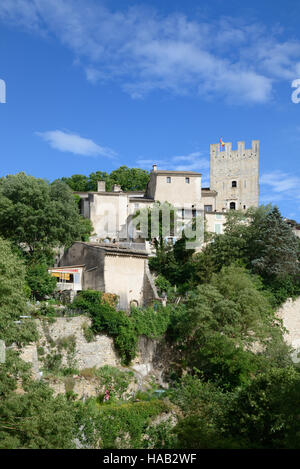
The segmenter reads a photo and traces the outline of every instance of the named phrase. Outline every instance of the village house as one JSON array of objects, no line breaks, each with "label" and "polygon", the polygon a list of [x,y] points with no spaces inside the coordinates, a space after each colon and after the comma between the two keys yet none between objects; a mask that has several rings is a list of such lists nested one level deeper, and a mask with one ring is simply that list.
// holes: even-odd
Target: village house
[{"label": "village house", "polygon": [[[119,299],[119,308],[129,309],[132,304],[145,306],[158,297],[148,266],[148,255],[152,255],[151,245],[136,222],[136,215],[145,208],[150,209],[158,202],[162,204],[167,202],[175,208],[177,217],[184,227],[193,219],[201,219],[207,231],[218,234],[223,234],[227,210],[245,210],[252,206],[257,207],[259,196],[259,140],[253,140],[251,149],[245,149],[245,142],[238,142],[236,150],[232,150],[232,143],[225,143],[224,147],[214,143],[210,147],[210,188],[202,188],[202,174],[197,172],[161,170],[154,163],[145,192],[124,192],[119,185],[114,185],[111,192],[106,192],[105,181],[98,181],[97,192],[76,192],[80,197],[81,214],[93,223],[94,233],[89,243],[76,242],[59,260],[58,266],[50,270],[51,275],[58,277],[57,289],[74,291],[92,289],[116,294]],[[165,242],[175,242],[178,237],[178,232],[174,233],[171,228]]]}]

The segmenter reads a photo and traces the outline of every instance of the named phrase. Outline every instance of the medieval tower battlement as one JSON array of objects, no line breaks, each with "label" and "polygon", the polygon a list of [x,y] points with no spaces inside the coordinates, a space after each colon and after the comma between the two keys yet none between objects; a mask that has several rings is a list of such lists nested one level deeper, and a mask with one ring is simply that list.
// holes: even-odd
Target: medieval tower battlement
[{"label": "medieval tower battlement", "polygon": [[218,192],[216,203],[216,210],[221,211],[225,209],[240,209],[245,210],[252,206],[257,207],[259,199],[259,140],[252,140],[252,148],[248,149],[245,148],[245,142],[239,140],[237,150],[232,150],[232,142],[225,143],[224,149],[220,149],[220,144],[210,144],[210,189]]}]

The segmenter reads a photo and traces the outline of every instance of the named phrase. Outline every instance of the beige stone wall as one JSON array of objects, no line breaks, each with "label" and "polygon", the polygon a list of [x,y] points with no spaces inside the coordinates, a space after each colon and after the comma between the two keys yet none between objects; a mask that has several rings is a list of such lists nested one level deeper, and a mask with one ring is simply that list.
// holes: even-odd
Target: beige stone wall
[{"label": "beige stone wall", "polygon": [[[201,199],[201,175],[195,175],[187,173],[185,174],[170,172],[157,171],[152,171],[150,181],[148,187],[148,192],[149,196],[162,203],[166,201],[176,206],[184,206],[184,204],[189,204],[191,205],[200,203]],[[167,183],[167,177],[171,177],[171,182]],[[188,183],[184,182],[187,176],[190,182]]]},{"label": "beige stone wall", "polygon": [[216,209],[216,197],[211,195],[209,196],[205,195],[205,197],[202,193],[202,201],[203,211],[206,204],[207,205],[211,205],[212,207],[212,211],[215,211]]},{"label": "beige stone wall", "polygon": [[[84,336],[84,325],[88,326],[91,324],[90,319],[84,316],[78,316],[70,318],[57,318],[54,323],[45,322],[37,320],[39,335],[39,346],[43,347],[46,353],[51,352],[49,337],[54,341],[65,337],[74,336],[76,343],[76,349],[75,356],[78,369],[82,369],[96,367],[100,367],[106,365],[116,366],[120,365],[120,361],[117,357],[112,338],[105,335],[97,335],[93,342],[87,342]],[[63,360],[63,364],[67,365],[67,352],[62,349]],[[42,366],[40,361],[39,366]]]},{"label": "beige stone wall", "polygon": [[226,222],[226,217],[224,213],[216,213],[212,212],[210,213],[205,213],[206,226],[206,230],[209,232],[219,234],[223,234],[224,232],[224,225]]},{"label": "beige stone wall", "polygon": [[282,319],[284,327],[289,331],[285,335],[285,339],[288,344],[292,346],[295,350],[293,357],[294,362],[300,362],[300,358],[297,357],[297,354],[300,353],[300,297],[294,301],[291,299],[287,300],[283,306],[279,310],[277,314],[280,319]]},{"label": "beige stone wall", "polygon": [[115,194],[99,193],[93,194],[93,200],[90,204],[90,217],[97,237],[102,238],[109,237],[114,238],[121,232],[123,227],[126,226],[128,215],[128,204],[129,202],[128,195],[120,192]]},{"label": "beige stone wall", "polygon": [[145,263],[146,261],[144,257],[128,256],[119,256],[106,254],[105,258],[104,273],[105,292],[112,292],[118,295],[120,299],[120,303],[119,305],[121,309],[127,309],[131,301],[136,301],[139,306],[143,306],[143,290],[145,270]]},{"label": "beige stone wall", "polygon": [[[99,368],[105,365],[116,367],[122,370],[129,370],[122,367],[118,356],[114,347],[113,340],[105,334],[97,335],[92,342],[87,342],[84,335],[84,327],[91,326],[91,320],[86,316],[81,316],[66,318],[57,318],[53,324],[46,321],[36,320],[39,333],[39,341],[25,347],[21,350],[21,358],[25,361],[33,365],[33,378],[40,379],[40,374],[43,364],[42,357],[56,349],[55,343],[59,340],[73,336],[76,342],[75,359],[75,366],[79,371],[95,367]],[[134,372],[135,376],[134,382],[130,385],[130,389],[140,389],[154,378],[160,386],[168,386],[162,379],[165,368],[164,361],[160,359],[160,354],[158,350],[159,345],[159,341],[149,339],[145,337],[140,337],[138,347],[138,353],[131,366],[130,370]],[[86,396],[94,396],[99,394],[100,390],[98,381],[92,377],[77,376],[63,377],[46,377],[56,394],[66,392],[66,381],[70,380],[73,381],[73,390],[79,397]],[[61,350],[63,357],[63,365],[67,365],[67,351]],[[38,357],[37,348],[41,346],[44,350],[44,355]]]},{"label": "beige stone wall", "polygon": [[[252,140],[252,149],[245,149],[245,142],[238,142],[238,150],[232,150],[232,143],[225,143],[225,151],[220,151],[220,144],[212,144],[210,147],[210,189],[218,191],[217,202],[217,210],[221,210],[225,208],[229,209],[230,202],[235,202],[237,209],[248,208],[252,206],[258,207],[259,197],[259,140]],[[232,188],[232,180],[237,182],[237,188]]]},{"label": "beige stone wall", "polygon": [[293,229],[293,233],[294,233],[296,237],[300,238],[300,229]]}]

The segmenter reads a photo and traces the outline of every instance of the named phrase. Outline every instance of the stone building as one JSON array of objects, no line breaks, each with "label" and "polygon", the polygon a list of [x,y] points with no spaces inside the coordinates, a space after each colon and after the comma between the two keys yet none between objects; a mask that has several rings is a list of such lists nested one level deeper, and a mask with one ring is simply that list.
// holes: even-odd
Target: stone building
[{"label": "stone building", "polygon": [[[94,233],[89,243],[77,242],[61,257],[57,267],[50,270],[52,275],[58,278],[58,289],[76,291],[90,289],[116,294],[119,299],[119,308],[128,309],[131,304],[144,306],[159,298],[148,267],[148,255],[152,253],[151,246],[134,220],[137,212],[145,208],[152,208],[156,202],[168,202],[175,208],[182,227],[186,227],[190,221],[200,217],[205,221],[206,231],[222,235],[226,221],[226,211],[231,210],[246,210],[251,207],[258,207],[259,199],[259,140],[253,140],[251,149],[245,149],[245,142],[238,141],[236,150],[232,150],[232,143],[226,143],[223,150],[219,144],[210,144],[210,187],[202,188],[202,174],[197,172],[159,170],[154,163],[145,192],[123,192],[119,185],[114,185],[111,192],[106,192],[105,181],[98,181],[97,192],[75,192],[80,196],[81,212],[83,216],[91,219],[94,229]],[[291,226],[296,236],[300,237],[300,225],[292,220],[286,220]],[[167,242],[174,242],[179,234],[170,232]]]},{"label": "stone building", "polygon": [[88,289],[101,291],[116,294],[119,300],[118,307],[125,310],[129,309],[130,305],[141,306],[146,306],[154,300],[159,298],[148,267],[148,255],[145,251],[129,248],[124,248],[114,245],[95,243],[75,242],[62,256],[57,267],[49,269],[50,274],[58,278],[57,289],[62,291],[69,290],[75,292]]},{"label": "stone building", "polygon": [[232,143],[230,142],[225,144],[224,149],[220,148],[220,144],[212,144],[210,147],[210,189],[217,192],[216,201],[216,210],[220,211],[231,209],[238,209],[245,210],[252,206],[257,208],[259,200],[259,140],[252,140],[252,148],[245,150],[245,142],[238,142],[237,150],[232,150]]},{"label": "stone building", "polygon": [[144,242],[143,236],[135,229],[132,222],[134,214],[140,209],[152,207],[155,202],[168,202],[176,208],[178,217],[184,223],[193,217],[205,214],[207,230],[217,233],[223,233],[225,217],[224,212],[231,209],[240,209],[245,210],[252,206],[258,207],[259,189],[259,140],[253,140],[251,149],[245,149],[245,142],[237,142],[237,150],[232,150],[232,143],[226,143],[223,151],[218,143],[210,146],[210,188],[202,188],[202,177],[201,173],[189,171],[173,171],[159,170],[154,163],[145,192],[123,192],[120,186],[114,185],[112,192],[105,192],[105,181],[98,181],[98,191],[86,193],[77,192],[81,199],[81,213],[92,220],[95,233],[92,240],[97,241],[107,238],[116,240],[117,242],[124,241]]}]

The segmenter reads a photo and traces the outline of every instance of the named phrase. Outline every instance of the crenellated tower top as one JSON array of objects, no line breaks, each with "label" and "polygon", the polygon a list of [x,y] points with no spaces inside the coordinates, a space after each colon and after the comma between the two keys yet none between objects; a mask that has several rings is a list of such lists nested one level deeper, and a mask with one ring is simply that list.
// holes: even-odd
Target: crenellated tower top
[{"label": "crenellated tower top", "polygon": [[237,141],[237,150],[232,150],[232,142],[227,142],[222,149],[220,143],[210,145],[210,188],[218,192],[217,201],[217,210],[230,209],[246,209],[252,206],[258,206],[259,190],[259,140],[252,140],[252,147],[247,149],[244,141]]}]

